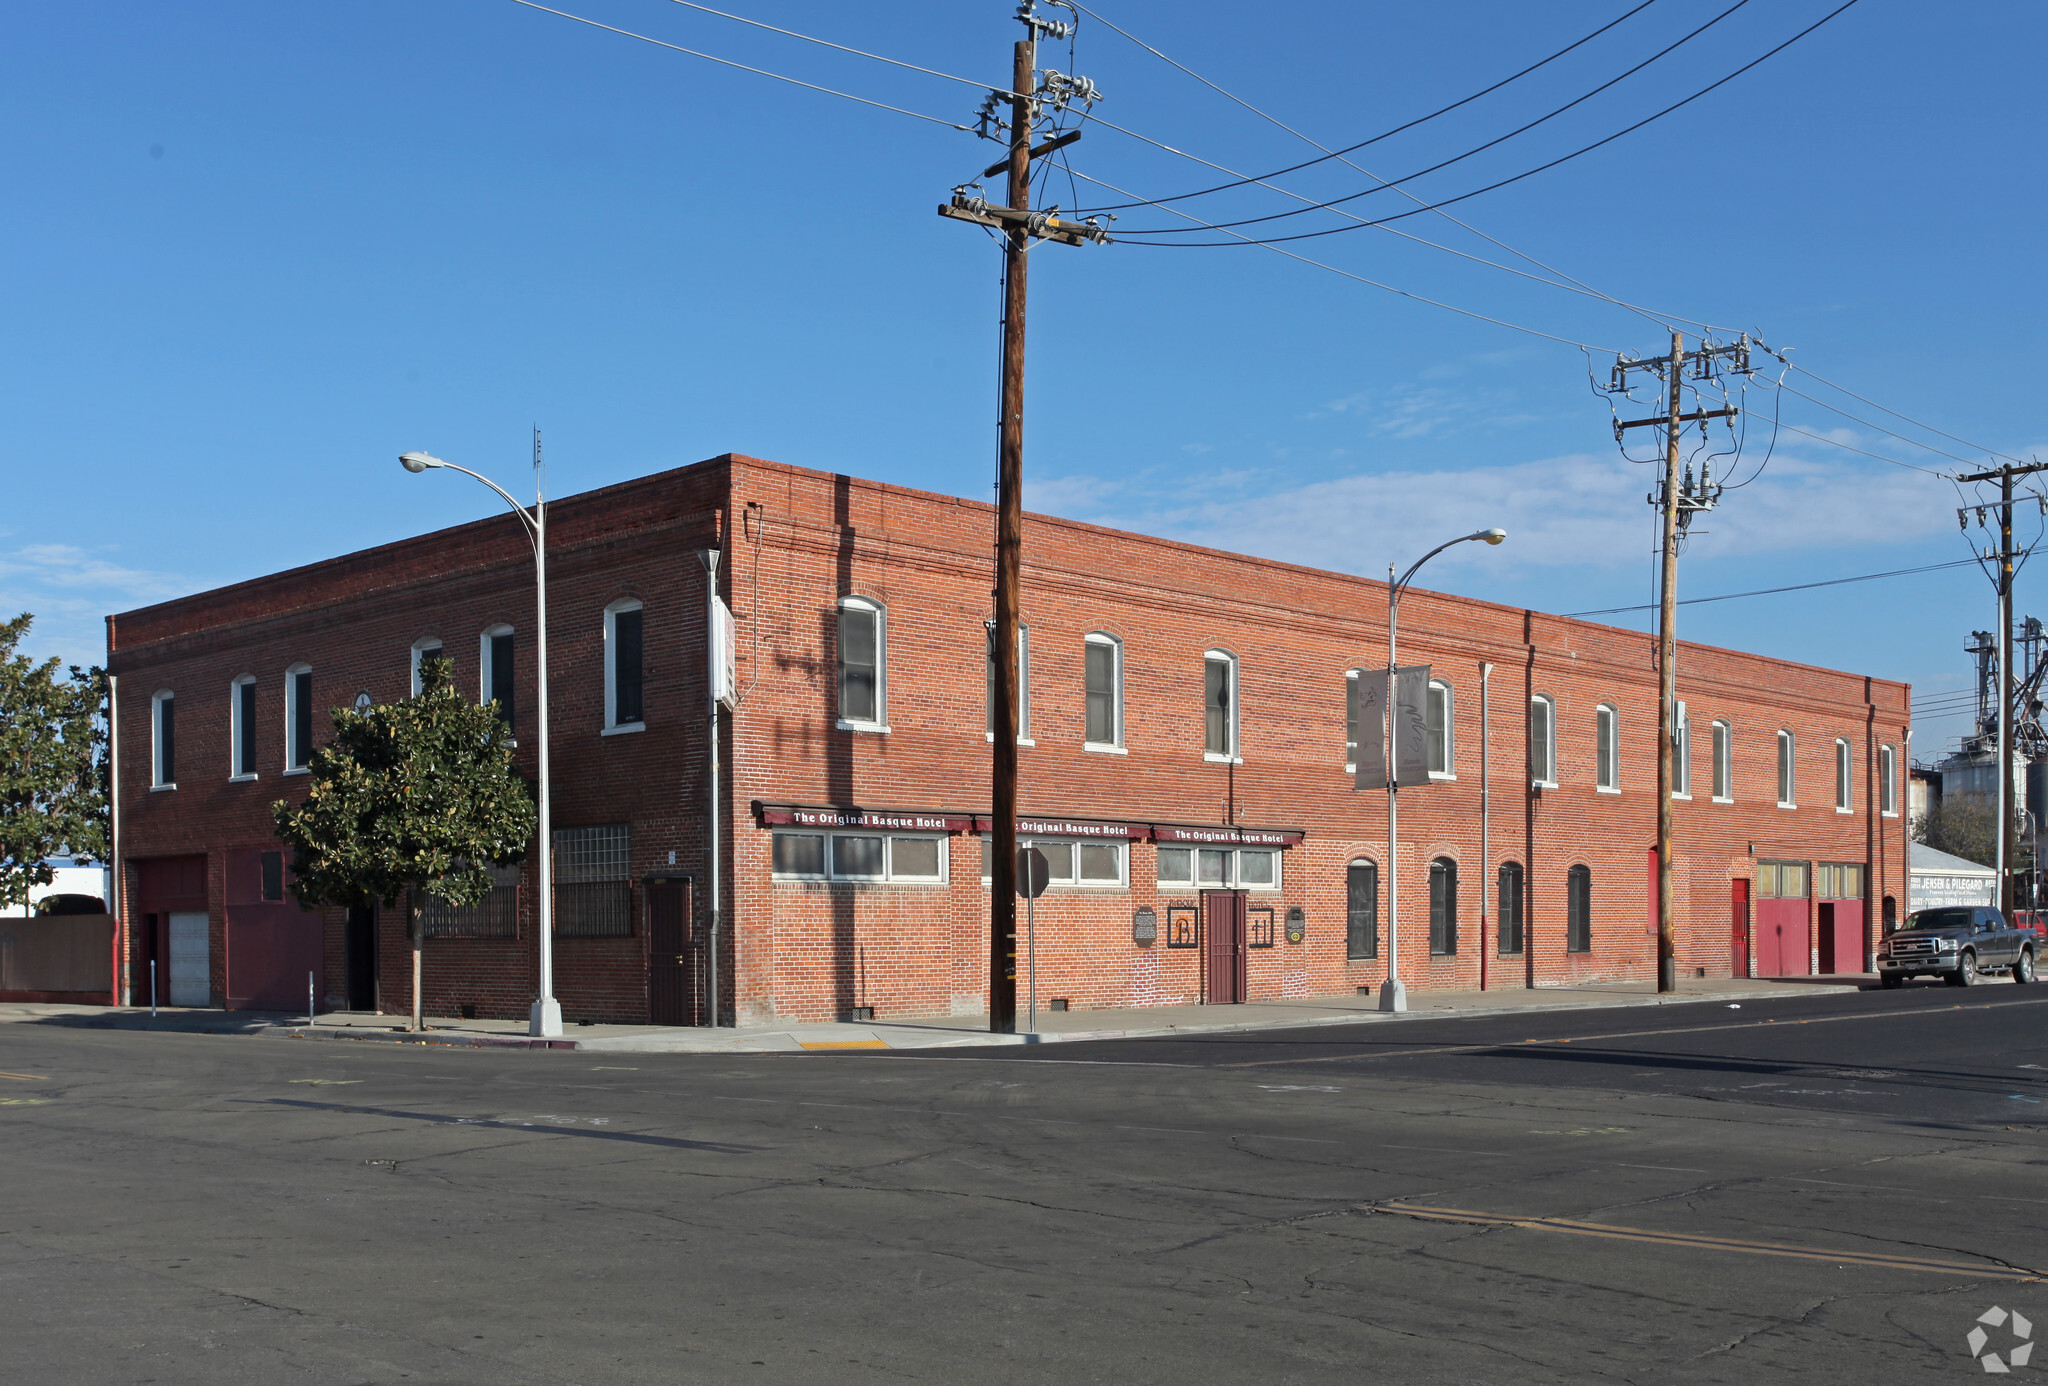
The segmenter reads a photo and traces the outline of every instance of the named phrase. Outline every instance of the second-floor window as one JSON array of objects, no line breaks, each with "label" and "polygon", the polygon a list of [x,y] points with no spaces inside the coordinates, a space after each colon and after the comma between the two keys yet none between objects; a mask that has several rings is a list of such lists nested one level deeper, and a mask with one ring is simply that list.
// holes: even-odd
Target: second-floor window
[{"label": "second-floor window", "polygon": [[886,729],[886,611],[879,603],[860,597],[847,597],[840,600],[837,625],[838,663],[838,715],[841,727],[865,730]]},{"label": "second-floor window", "polygon": [[161,691],[152,698],[152,755],[153,787],[176,788],[176,772],[175,701],[173,692]]},{"label": "second-floor window", "polygon": [[1084,685],[1085,709],[1084,744],[1091,749],[1120,749],[1123,745],[1122,704],[1122,645],[1115,637],[1098,632],[1087,634],[1084,641]]},{"label": "second-floor window", "polygon": [[505,727],[508,736],[516,734],[514,691],[515,637],[511,627],[501,625],[485,630],[480,639],[480,700],[486,704],[496,704],[499,719]]},{"label": "second-floor window", "polygon": [[1204,740],[1205,756],[1218,759],[1235,759],[1238,754],[1237,667],[1235,658],[1225,652],[1212,650],[1205,654],[1204,679]]},{"label": "second-floor window", "polygon": [[[1030,742],[1030,654],[1029,627],[1019,624],[1017,640],[1017,737],[1020,742]],[[985,727],[987,735],[992,739],[995,729],[997,668],[992,649],[993,626],[987,628],[991,647],[986,661],[985,696]]]},{"label": "second-floor window", "polygon": [[1677,701],[1673,708],[1672,734],[1673,738],[1671,789],[1674,797],[1691,798],[1690,767],[1690,727],[1688,706],[1682,701]]},{"label": "second-floor window", "polygon": [[423,690],[421,671],[423,662],[429,658],[443,658],[443,645],[438,637],[426,637],[415,642],[411,651],[411,664],[410,687],[413,696],[418,696]]},{"label": "second-floor window", "polygon": [[1432,680],[1427,687],[1425,713],[1425,734],[1428,772],[1432,777],[1449,778],[1454,776],[1455,737],[1453,696],[1451,686],[1443,680]]},{"label": "second-floor window", "polygon": [[1777,801],[1780,808],[1795,808],[1795,742],[1793,734],[1787,730],[1781,730],[1777,735]]},{"label": "second-floor window", "polygon": [[1596,790],[1612,793],[1619,793],[1618,711],[1614,706],[1603,704],[1596,709]]},{"label": "second-floor window", "polygon": [[628,599],[612,603],[605,612],[606,731],[634,731],[644,727],[644,664],[643,659],[644,613],[640,601]]},{"label": "second-floor window", "polygon": [[1880,780],[1880,812],[1886,816],[1896,816],[1898,811],[1895,749],[1890,745],[1880,746],[1879,758]]},{"label": "second-floor window", "polygon": [[1835,806],[1838,813],[1849,813],[1853,811],[1852,748],[1847,739],[1837,739],[1835,743]]},{"label": "second-floor window", "polygon": [[1529,713],[1528,741],[1529,745],[1529,771],[1532,782],[1538,786],[1556,787],[1555,703],[1548,695],[1532,696]]},{"label": "second-floor window", "polygon": [[1712,798],[1719,802],[1732,802],[1732,727],[1726,720],[1716,720],[1712,725]]},{"label": "second-floor window", "polygon": [[235,778],[254,778],[257,773],[256,742],[256,684],[253,676],[245,675],[236,679],[232,687],[231,708],[231,776]]},{"label": "second-floor window", "polygon": [[286,691],[285,714],[286,771],[307,770],[312,755],[313,717],[312,672],[309,666],[298,664],[290,667],[285,674]]}]

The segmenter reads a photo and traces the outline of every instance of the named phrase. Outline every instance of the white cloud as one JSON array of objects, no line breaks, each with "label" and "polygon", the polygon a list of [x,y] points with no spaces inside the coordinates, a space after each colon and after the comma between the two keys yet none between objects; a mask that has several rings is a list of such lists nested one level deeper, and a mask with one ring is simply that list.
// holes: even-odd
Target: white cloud
[{"label": "white cloud", "polygon": [[42,543],[0,550],[0,613],[32,612],[36,619],[23,645],[23,652],[38,658],[54,655],[68,663],[89,664],[105,661],[104,615],[187,593],[191,586],[169,574],[121,565],[103,552],[66,544]]}]

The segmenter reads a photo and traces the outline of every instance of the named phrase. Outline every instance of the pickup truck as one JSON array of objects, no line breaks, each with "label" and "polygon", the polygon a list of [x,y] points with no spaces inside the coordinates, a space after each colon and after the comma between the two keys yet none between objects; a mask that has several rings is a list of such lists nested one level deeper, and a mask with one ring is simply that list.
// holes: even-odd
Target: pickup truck
[{"label": "pickup truck", "polygon": [[2016,984],[2031,983],[2035,978],[2036,938],[2032,930],[2011,926],[1996,907],[1956,906],[1919,910],[1908,916],[1904,926],[1880,942],[1876,959],[1882,986],[1893,989],[1915,975],[1940,975],[1949,985],[1971,986],[1985,973],[2008,973]]}]

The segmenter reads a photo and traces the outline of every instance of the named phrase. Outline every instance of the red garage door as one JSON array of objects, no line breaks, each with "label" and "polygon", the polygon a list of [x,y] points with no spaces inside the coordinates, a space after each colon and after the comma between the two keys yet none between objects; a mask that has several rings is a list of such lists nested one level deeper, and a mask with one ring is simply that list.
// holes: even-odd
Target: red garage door
[{"label": "red garage door", "polygon": [[1809,936],[1808,868],[1805,862],[1759,862],[1757,870],[1753,932],[1758,976],[1805,976],[1811,971],[1811,944]]}]

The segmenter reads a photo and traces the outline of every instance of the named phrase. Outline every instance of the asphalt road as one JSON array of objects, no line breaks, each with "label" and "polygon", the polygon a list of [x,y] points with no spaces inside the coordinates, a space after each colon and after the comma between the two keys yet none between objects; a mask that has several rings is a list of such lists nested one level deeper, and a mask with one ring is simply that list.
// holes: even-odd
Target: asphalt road
[{"label": "asphalt road", "polygon": [[[1992,1306],[2021,1311],[2033,1339],[2047,1336],[2048,1193],[2048,987],[1989,986],[1967,993],[1936,987],[1775,1001],[1450,1019],[1000,1050],[745,1056],[591,1055],[0,1026],[0,1381],[30,1383],[1056,1382],[1171,1383],[1919,1382],[1984,1376],[1965,1339]],[[2018,1345],[2011,1318],[1987,1328],[1986,1352]]]}]

